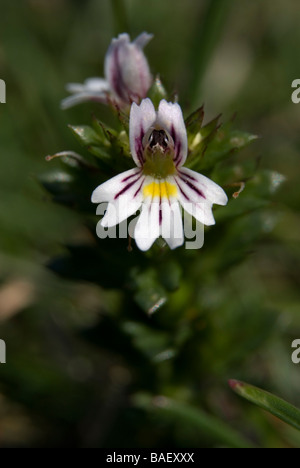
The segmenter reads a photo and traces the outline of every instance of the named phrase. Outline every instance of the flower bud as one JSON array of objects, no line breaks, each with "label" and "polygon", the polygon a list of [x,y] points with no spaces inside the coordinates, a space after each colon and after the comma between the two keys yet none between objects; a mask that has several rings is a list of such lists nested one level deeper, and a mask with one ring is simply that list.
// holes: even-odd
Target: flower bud
[{"label": "flower bud", "polygon": [[146,97],[149,89],[152,83],[152,78],[147,60],[143,52],[143,48],[151,39],[153,35],[143,33],[131,43],[128,34],[121,34],[117,39],[113,39],[106,56],[105,61],[105,76],[111,90],[118,100],[124,103],[128,103],[137,102]]},{"label": "flower bud", "polygon": [[134,102],[139,103],[147,94],[152,84],[152,77],[147,60],[143,52],[145,45],[151,40],[153,36],[143,31],[132,43],[128,34],[124,33],[113,39],[106,54],[104,67],[105,75],[105,79],[96,77],[87,79],[83,84],[75,83],[69,83],[66,88],[72,94],[61,102],[61,107],[65,109],[84,102],[92,101],[107,104],[117,105],[122,108],[128,108]]}]

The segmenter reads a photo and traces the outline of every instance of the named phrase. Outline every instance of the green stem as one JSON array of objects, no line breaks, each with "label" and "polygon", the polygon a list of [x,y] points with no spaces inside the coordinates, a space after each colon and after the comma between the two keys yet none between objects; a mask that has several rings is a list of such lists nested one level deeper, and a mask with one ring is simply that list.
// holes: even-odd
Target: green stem
[{"label": "green stem", "polygon": [[115,33],[116,35],[122,33],[126,32],[130,33],[129,28],[129,24],[127,12],[124,0],[111,0],[114,20],[114,25]]},{"label": "green stem", "polygon": [[191,101],[195,100],[199,94],[202,81],[208,64],[212,56],[216,46],[220,38],[226,19],[229,9],[233,2],[228,0],[208,0],[206,11],[199,21],[196,21],[196,28],[193,37],[193,43],[191,47],[190,63],[191,65],[192,75],[190,85],[191,94],[190,95]]}]

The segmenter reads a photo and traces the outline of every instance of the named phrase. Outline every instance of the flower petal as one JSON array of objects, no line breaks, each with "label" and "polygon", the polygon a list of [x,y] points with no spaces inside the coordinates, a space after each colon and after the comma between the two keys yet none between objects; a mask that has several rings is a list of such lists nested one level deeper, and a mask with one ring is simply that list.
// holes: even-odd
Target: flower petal
[{"label": "flower petal", "polygon": [[132,186],[132,182],[137,179],[141,172],[138,168],[134,168],[120,174],[110,179],[99,186],[95,189],[92,195],[91,201],[94,203],[98,203],[107,201],[110,202],[114,201],[118,193],[119,193],[127,187],[130,189]]},{"label": "flower petal", "polygon": [[66,109],[73,106],[84,102],[91,101],[95,101],[103,103],[107,103],[107,94],[109,91],[109,85],[107,81],[101,78],[88,78],[83,84],[77,83],[70,83],[65,86],[67,90],[74,95],[68,97],[61,101],[61,108]]},{"label": "flower petal", "polygon": [[166,202],[161,203],[161,235],[165,240],[171,249],[174,249],[182,245],[184,241],[184,236],[182,218],[180,205],[176,199],[172,203]]},{"label": "flower petal", "polygon": [[103,92],[104,91],[109,91],[109,85],[107,81],[105,79],[96,77],[92,77],[85,80],[86,81],[82,84],[78,83],[68,83],[66,86],[67,91],[71,93],[89,92],[94,93],[94,92],[99,93]]},{"label": "flower petal", "polygon": [[137,198],[131,197],[129,200],[129,194],[125,197],[120,197],[117,201],[113,203],[109,203],[105,214],[101,221],[101,226],[110,228],[117,225],[136,213],[139,208],[141,207],[142,201],[141,197],[135,197]]},{"label": "flower petal", "polygon": [[169,103],[165,100],[162,100],[159,105],[157,116],[157,125],[168,131],[174,141],[175,149],[174,161],[177,167],[181,167],[184,163],[186,159],[188,150],[187,134],[185,125],[181,109],[178,103]]},{"label": "flower petal", "polygon": [[124,101],[128,101],[128,91],[125,86],[122,80],[122,75],[120,67],[120,53],[126,49],[130,42],[130,38],[128,34],[120,34],[118,38],[114,38],[111,43],[105,56],[104,69],[105,76],[110,85],[110,86],[113,91],[120,99]]},{"label": "flower petal", "polygon": [[150,33],[143,32],[132,42],[141,49],[143,49],[150,41],[153,37],[153,34],[148,34]]},{"label": "flower petal", "polygon": [[136,212],[141,205],[143,200],[142,189],[145,178],[139,169],[135,168],[118,175],[97,187],[92,195],[92,202],[94,203],[109,202],[106,213],[101,222],[102,226],[107,227],[111,227],[123,221]]},{"label": "flower petal", "polygon": [[149,197],[143,204],[141,214],[137,222],[134,233],[134,237],[137,245],[140,250],[145,251],[149,249],[157,238],[160,236],[159,215],[159,205],[160,205],[158,201],[153,202]]},{"label": "flower petal", "polygon": [[211,226],[215,224],[215,221],[212,210],[212,205],[204,202],[200,203],[187,202],[182,199],[184,198],[180,198],[180,202],[182,205],[184,209],[188,213],[196,219],[203,224],[207,226]]},{"label": "flower petal", "polygon": [[139,106],[135,103],[132,104],[130,114],[129,129],[130,147],[132,156],[137,166],[141,167],[144,162],[144,158],[142,141],[144,136],[148,130],[154,123],[156,119],[156,112],[153,104],[151,100],[148,98],[143,100]]},{"label": "flower petal", "polygon": [[226,205],[228,201],[228,198],[224,190],[217,184],[210,179],[190,169],[186,168],[181,168],[179,173],[188,185],[195,190],[199,191],[204,195],[205,199],[209,201],[214,204],[222,205]]},{"label": "flower petal", "polygon": [[122,79],[126,92],[127,101],[139,103],[141,99],[146,98],[149,89],[152,83],[152,77],[147,60],[142,50],[134,44],[128,44],[119,57],[119,62],[122,75]]},{"label": "flower petal", "polygon": [[61,109],[66,109],[82,103],[92,101],[101,103],[106,104],[107,102],[107,97],[105,93],[97,95],[98,94],[86,92],[82,92],[82,93],[75,94],[66,98],[61,101]]},{"label": "flower petal", "polygon": [[202,192],[195,187],[191,187],[190,184],[186,183],[184,179],[181,179],[179,175],[174,178],[178,187],[178,199],[184,209],[202,223],[206,225],[214,225],[215,222],[212,211],[212,202],[208,200],[203,196]]}]

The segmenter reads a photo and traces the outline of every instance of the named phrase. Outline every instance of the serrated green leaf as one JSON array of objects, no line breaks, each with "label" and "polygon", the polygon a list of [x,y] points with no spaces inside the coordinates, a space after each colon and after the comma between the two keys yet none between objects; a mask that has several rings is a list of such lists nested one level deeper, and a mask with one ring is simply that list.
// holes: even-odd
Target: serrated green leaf
[{"label": "serrated green leaf", "polygon": [[120,121],[122,125],[123,126],[126,133],[129,133],[129,117],[128,113],[126,113],[122,111],[119,109],[117,114]]},{"label": "serrated green leaf", "polygon": [[97,135],[98,135],[98,139],[106,146],[112,144],[116,141],[117,137],[117,132],[109,127],[101,121],[94,116],[93,117],[93,126]]},{"label": "serrated green leaf", "polygon": [[208,146],[210,141],[214,138],[219,127],[219,121],[220,115],[214,119],[207,124],[194,134],[188,134],[189,153],[188,160],[186,165],[189,167],[193,167],[192,165],[193,163],[201,161]]},{"label": "serrated green leaf", "polygon": [[247,383],[235,380],[230,380],[229,385],[237,394],[267,411],[300,431],[300,410],[284,400],[276,396],[257,387],[251,385]]},{"label": "serrated green leaf", "polygon": [[214,134],[210,134],[206,137],[206,141],[203,140],[203,135],[201,132],[201,137],[198,144],[193,148],[187,162],[187,166],[196,170],[210,170],[219,162],[230,156],[235,152],[244,148],[257,139],[258,137],[249,133],[231,129],[232,123],[230,122],[225,125],[215,131]]},{"label": "serrated green leaf", "polygon": [[[117,158],[121,165],[120,169],[127,169],[127,162],[121,160],[124,156],[131,160],[131,155],[129,143],[128,128],[128,120],[123,122],[125,130],[118,132],[108,127],[102,122],[94,117],[93,118],[93,124],[96,131],[101,139],[103,144],[100,147],[99,144],[95,146],[92,145],[89,149],[96,156],[105,158],[110,157],[112,160],[113,164],[115,164]],[[120,112],[118,117],[124,119],[127,117]]]},{"label": "serrated green leaf", "polygon": [[195,111],[187,118],[186,117],[185,124],[187,129],[189,145],[192,144],[192,141],[201,130],[204,117],[204,106],[201,106],[200,108]]},{"label": "serrated green leaf", "polygon": [[218,132],[214,139],[210,143],[207,149],[205,156],[202,161],[202,167],[207,168],[211,168],[218,162],[231,155],[235,152],[240,150],[244,148],[250,144],[258,138],[257,136],[246,132],[242,132],[237,130],[229,130],[228,132],[226,128],[221,128]]},{"label": "serrated green leaf", "polygon": [[128,157],[131,158],[131,152],[130,147],[128,134],[124,131],[123,131],[119,133],[118,137],[117,144],[122,151],[123,154]]},{"label": "serrated green leaf", "polygon": [[93,128],[87,125],[77,126],[75,126],[69,125],[69,127],[78,140],[83,146],[96,145],[97,145],[101,144],[101,140],[98,135]]},{"label": "serrated green leaf", "polygon": [[201,133],[201,139],[203,140],[214,134],[216,130],[220,127],[220,125],[219,121],[222,114],[220,114],[217,116],[201,128],[200,135]]},{"label": "serrated green leaf", "polygon": [[87,149],[90,153],[99,158],[107,161],[107,162],[111,161],[111,156],[109,152],[104,148],[100,146],[97,146],[91,145],[87,147]]}]

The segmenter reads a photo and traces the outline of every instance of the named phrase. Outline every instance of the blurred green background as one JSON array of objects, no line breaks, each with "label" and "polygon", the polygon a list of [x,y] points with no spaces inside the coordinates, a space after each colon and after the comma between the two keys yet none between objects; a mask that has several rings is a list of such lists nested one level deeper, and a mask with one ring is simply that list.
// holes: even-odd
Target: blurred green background
[{"label": "blurred green background", "polygon": [[[300,367],[291,362],[291,341],[300,337],[299,272],[300,262],[299,107],[291,102],[291,82],[300,76],[299,44],[300,40],[300,13],[298,0],[226,0],[104,1],[96,0],[1,0],[0,33],[0,76],[7,84],[7,104],[0,104],[0,337],[7,343],[7,365],[0,365],[0,447],[207,447],[225,445],[241,445],[240,436],[262,447],[300,447],[300,434],[269,415],[241,400],[228,389],[227,379],[238,378],[267,389],[300,406]],[[233,223],[230,241],[213,252],[209,239],[223,234],[216,225],[193,265],[192,285],[184,278],[190,254],[182,251],[181,277],[166,306],[150,318],[131,297],[129,277],[127,289],[102,282],[64,279],[54,274],[47,265],[67,252],[66,245],[89,244],[90,234],[80,212],[54,203],[39,182],[41,175],[59,168],[59,162],[45,163],[45,156],[64,150],[83,152],[66,125],[90,123],[92,112],[110,123],[109,111],[102,106],[85,104],[63,112],[59,107],[66,82],[81,82],[92,76],[103,76],[103,60],[111,38],[127,30],[133,39],[143,30],[155,35],[145,50],[153,74],[159,74],[170,93],[178,93],[185,115],[205,103],[206,121],[222,112],[224,122],[237,112],[235,126],[261,137],[239,157],[252,159],[260,165],[284,175],[286,180],[263,213],[263,228],[257,236],[256,218],[244,216],[238,226]],[[221,254],[233,259],[239,256],[239,249],[243,249],[243,259],[228,261],[218,275],[211,273]],[[98,266],[103,275],[111,267],[109,258],[101,258]],[[80,262],[73,265],[72,277],[81,279]],[[139,281],[150,281],[139,262]],[[175,274],[171,256],[165,275]],[[227,426],[234,432],[226,444]],[[123,243],[124,263],[129,255]],[[169,407],[166,403],[167,396],[175,403]]]}]

